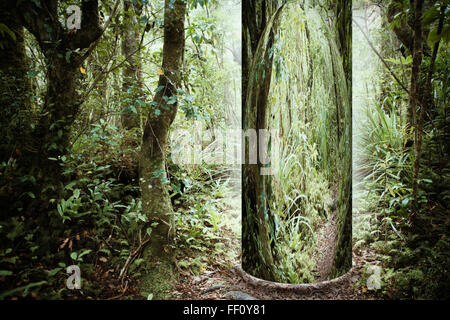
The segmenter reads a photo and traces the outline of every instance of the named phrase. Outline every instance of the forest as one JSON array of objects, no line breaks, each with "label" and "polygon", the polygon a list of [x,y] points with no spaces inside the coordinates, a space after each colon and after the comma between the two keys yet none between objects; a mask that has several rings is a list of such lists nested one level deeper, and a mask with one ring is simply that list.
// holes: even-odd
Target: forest
[{"label": "forest", "polygon": [[[71,300],[336,299],[450,299],[449,205],[450,193],[448,85],[449,75],[449,3],[445,0],[250,0],[2,0],[0,4],[0,300]],[[251,134],[253,129],[270,131],[270,135]]]},{"label": "forest", "polygon": [[[268,147],[273,155],[271,166],[275,168],[269,176],[259,172],[265,164],[243,164],[243,200],[242,223],[243,231],[242,262],[244,270],[257,277],[272,281],[296,284],[321,281],[340,276],[351,269],[351,96],[350,92],[351,82],[350,52],[351,36],[351,8],[344,2],[331,3],[329,7],[322,7],[314,1],[301,2],[273,4],[268,10],[274,10],[273,16],[265,26],[256,26],[263,9],[246,4],[243,9],[246,17],[243,21],[245,54],[243,61],[243,129],[251,128],[277,130],[279,142],[269,136]],[[267,147],[259,145],[260,150]],[[260,221],[267,221],[266,226]]]}]

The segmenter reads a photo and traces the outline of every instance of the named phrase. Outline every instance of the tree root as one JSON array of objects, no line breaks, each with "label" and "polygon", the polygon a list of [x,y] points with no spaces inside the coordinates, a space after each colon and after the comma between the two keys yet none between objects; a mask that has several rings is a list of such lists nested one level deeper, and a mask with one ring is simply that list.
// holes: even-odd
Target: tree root
[{"label": "tree root", "polygon": [[246,283],[256,288],[262,288],[267,290],[276,291],[280,291],[302,293],[309,293],[326,290],[332,287],[335,287],[344,283],[348,281],[352,273],[353,269],[341,276],[337,278],[331,280],[307,284],[289,284],[273,282],[257,278],[248,274],[239,266],[235,268],[237,272]]}]

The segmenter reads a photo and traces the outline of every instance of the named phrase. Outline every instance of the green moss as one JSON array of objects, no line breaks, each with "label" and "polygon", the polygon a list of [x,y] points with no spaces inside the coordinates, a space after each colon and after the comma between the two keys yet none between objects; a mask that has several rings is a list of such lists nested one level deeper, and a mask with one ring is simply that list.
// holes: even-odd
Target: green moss
[{"label": "green moss", "polygon": [[174,272],[174,264],[170,255],[159,259],[155,262],[152,262],[156,259],[152,258],[148,249],[144,255],[145,260],[148,262],[139,281],[138,290],[140,290],[142,295],[147,297],[149,294],[153,294],[153,299],[162,300],[171,298],[171,294],[175,281],[176,276]]}]

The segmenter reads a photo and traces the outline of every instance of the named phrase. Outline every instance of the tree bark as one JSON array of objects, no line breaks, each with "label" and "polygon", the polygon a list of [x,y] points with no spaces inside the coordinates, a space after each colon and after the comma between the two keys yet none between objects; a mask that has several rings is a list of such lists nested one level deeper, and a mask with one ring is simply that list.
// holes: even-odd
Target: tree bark
[{"label": "tree bark", "polygon": [[142,91],[143,83],[139,49],[141,45],[139,27],[139,22],[137,19],[142,12],[142,5],[139,3],[135,3],[129,0],[123,0],[124,10],[124,19],[122,33],[122,55],[126,58],[127,62],[123,70],[123,83],[122,87],[125,100],[121,114],[121,118],[122,126],[127,130],[140,127],[140,120],[139,105],[135,102],[139,99],[142,99],[143,92]]},{"label": "tree bark", "polygon": [[[141,151],[140,168],[140,182],[142,193],[142,211],[148,218],[149,224],[153,224],[150,240],[146,254],[154,265],[151,283],[161,283],[169,281],[170,274],[168,270],[172,268],[172,260],[173,254],[169,246],[175,232],[172,215],[173,211],[167,188],[168,184],[166,169],[166,160],[169,128],[174,120],[177,112],[177,104],[176,99],[178,87],[180,83],[183,64],[185,43],[185,30],[184,26],[186,13],[186,3],[182,0],[166,0],[164,12],[164,37],[162,70],[164,74],[160,75],[157,92],[153,100],[153,107],[149,114],[145,125]],[[161,266],[165,269],[165,273],[159,273]]]},{"label": "tree bark", "polygon": [[[35,130],[28,135],[31,152],[21,158],[28,163],[31,163],[30,172],[41,184],[49,188],[38,188],[43,190],[38,198],[45,199],[59,195],[62,179],[62,167],[59,160],[61,156],[65,155],[69,147],[71,128],[79,109],[80,104],[79,97],[76,91],[77,81],[81,73],[79,68],[91,51],[83,54],[75,50],[88,48],[101,37],[102,31],[99,25],[98,6],[98,0],[84,0],[81,5],[82,16],[81,29],[74,33],[64,29],[58,19],[58,0],[47,0],[38,6],[35,2],[27,1],[21,2],[11,10],[16,12],[22,24],[36,39],[42,52],[46,58],[47,76],[47,89],[39,119]],[[53,157],[58,160],[48,160]]]},{"label": "tree bark", "polygon": [[[273,60],[270,50],[274,44],[278,21],[283,7],[283,1],[249,1],[243,3],[243,69],[242,73],[243,89],[243,104],[242,118],[244,131],[254,129],[258,130],[267,128],[266,116],[268,109],[267,101],[270,88]],[[271,221],[271,211],[267,204],[272,192],[270,176],[261,175],[262,164],[258,162],[257,164],[243,164],[243,170],[242,185],[243,189],[242,208],[242,243],[243,257],[242,262],[243,268],[255,276],[270,280],[275,280],[275,275],[273,271],[273,258],[271,246],[271,238],[269,221]],[[261,142],[257,132],[257,154],[261,154],[260,149],[266,147]],[[249,152],[244,143],[245,156],[244,161],[249,160]]]},{"label": "tree bark", "polygon": [[[420,67],[422,60],[423,47],[421,17],[422,16],[423,0],[415,0],[411,2],[411,7],[414,21],[413,30],[414,34],[413,43],[413,59],[411,75],[411,82],[409,100],[409,109],[413,116],[415,126],[414,130],[415,136],[414,135],[415,148],[414,175],[412,184],[413,200],[413,215],[417,212],[418,208],[418,170],[420,166],[420,149],[419,140],[421,140],[421,134],[417,126],[419,122],[418,120],[417,107],[419,106],[420,84],[419,75],[420,77]],[[423,112],[422,107],[419,113]]]},{"label": "tree bark", "polygon": [[[352,50],[351,46],[352,42],[351,29],[352,15],[351,2],[344,0],[340,0],[334,3],[335,21],[335,28],[337,32],[339,51],[342,60],[342,64],[347,86],[347,96],[349,100],[347,104],[340,102],[337,109],[338,121],[343,120],[338,126],[338,167],[341,172],[338,175],[337,224],[338,222],[336,246],[335,247],[333,268],[328,278],[337,277],[350,270],[352,263],[352,151],[351,147],[352,143],[352,103],[351,99],[352,81],[351,54]],[[337,65],[332,63],[333,74],[337,80]]]},{"label": "tree bark", "polygon": [[[418,183],[420,167],[420,163],[422,155],[422,144],[424,120],[425,112],[433,106],[432,85],[432,77],[439,47],[440,39],[434,45],[431,59],[426,81],[425,85],[425,89],[420,100],[421,102],[421,107],[418,115],[416,115],[417,120],[415,139],[415,160],[414,165],[413,186],[414,210],[413,214],[418,212]],[[437,34],[440,35],[442,31],[445,15],[445,6],[441,6],[441,14],[439,20]],[[416,9],[417,10],[421,10],[421,6]],[[413,86],[413,82],[411,80],[411,87]],[[415,23],[421,24],[421,21]],[[421,30],[415,31],[415,34]],[[417,108],[417,100],[415,103]],[[418,95],[417,91],[415,94]]]},{"label": "tree bark", "polygon": [[25,49],[24,32],[23,25],[16,11],[11,9],[15,4],[15,0],[0,1],[0,25],[2,32],[0,36],[0,135],[0,163],[8,163],[7,167],[0,168],[0,217],[16,214],[13,210],[16,201],[28,183],[19,183],[19,179],[22,170],[17,167],[13,168],[13,163],[17,164],[18,159],[21,159],[26,152],[24,146],[28,141],[27,137],[31,128],[28,113],[31,91],[31,87],[27,77],[28,63]]},{"label": "tree bark", "polygon": [[16,156],[15,149],[22,153],[21,147],[11,145],[19,140],[17,135],[22,136],[24,132],[17,132],[20,125],[19,111],[27,109],[30,95],[30,86],[27,77],[27,58],[25,50],[24,31],[23,25],[16,11],[11,9],[15,6],[15,1],[8,0],[0,2],[0,25],[3,25],[7,30],[2,29],[3,33],[0,33],[0,101],[2,107],[0,117],[0,135],[2,138],[0,141],[0,162],[7,162],[12,155]]}]

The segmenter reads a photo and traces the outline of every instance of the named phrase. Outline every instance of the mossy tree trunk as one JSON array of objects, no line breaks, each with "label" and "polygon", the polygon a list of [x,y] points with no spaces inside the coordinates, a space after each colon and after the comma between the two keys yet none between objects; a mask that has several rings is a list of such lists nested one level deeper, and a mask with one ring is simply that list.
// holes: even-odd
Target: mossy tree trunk
[{"label": "mossy tree trunk", "polygon": [[99,25],[98,0],[87,0],[82,2],[81,7],[82,14],[81,29],[74,32],[68,32],[57,19],[59,2],[56,0],[52,0],[38,6],[33,2],[21,2],[17,8],[23,24],[36,39],[42,52],[46,58],[47,76],[47,88],[41,115],[33,139],[35,150],[32,163],[35,169],[33,173],[43,183],[52,186],[48,190],[53,194],[58,192],[61,181],[62,169],[58,161],[48,159],[53,158],[57,159],[67,153],[69,146],[71,127],[78,113],[79,107],[81,102],[76,90],[77,82],[81,73],[79,68],[90,53],[90,49],[84,54],[75,50],[88,48],[101,37],[102,31]]},{"label": "mossy tree trunk", "polygon": [[[420,72],[420,68],[422,61],[423,48],[422,29],[422,17],[424,0],[415,0],[411,2],[411,11],[413,18],[413,43],[412,54],[413,60],[412,65],[409,98],[409,109],[413,115],[414,123],[414,139],[415,153],[413,179],[412,185],[413,207],[412,216],[416,213],[419,207],[418,204],[418,177],[420,165],[422,137],[422,128],[419,128],[419,119],[424,107],[421,91]],[[421,103],[419,114],[417,113],[418,107]]]},{"label": "mossy tree trunk", "polygon": [[158,295],[162,295],[155,286],[159,283],[167,283],[171,274],[173,252],[169,246],[175,231],[173,224],[173,210],[167,189],[168,183],[166,168],[166,157],[168,145],[168,137],[169,129],[177,114],[177,90],[180,83],[184,57],[185,41],[185,29],[186,3],[182,0],[166,0],[164,10],[164,37],[162,70],[164,74],[160,75],[157,91],[152,103],[153,107],[149,114],[145,125],[141,151],[140,168],[140,182],[142,193],[142,211],[148,218],[149,224],[153,224],[150,240],[146,250],[146,256],[154,266],[151,272],[150,291]]},{"label": "mossy tree trunk", "polygon": [[143,84],[142,73],[142,69],[140,61],[140,51],[141,41],[139,23],[138,19],[142,12],[142,3],[128,0],[123,0],[123,5],[124,19],[122,29],[122,53],[127,62],[123,70],[123,80],[122,91],[125,96],[124,103],[121,114],[121,119],[122,125],[125,129],[140,128],[140,122],[139,105],[137,101],[142,99],[143,92],[142,91]]},{"label": "mossy tree trunk", "polygon": [[9,163],[11,166],[5,167],[0,170],[0,217],[12,214],[11,206],[23,191],[25,185],[17,182],[22,170],[16,168],[12,168],[12,164],[26,152],[24,146],[28,140],[30,130],[29,119],[26,112],[29,108],[29,98],[31,94],[31,88],[27,78],[28,64],[25,48],[24,33],[24,27],[17,12],[10,9],[14,7],[15,0],[0,1],[0,4],[0,57],[0,103],[1,107],[0,116],[0,163]]},{"label": "mossy tree trunk", "polygon": [[[339,0],[334,3],[335,23],[335,29],[337,33],[338,45],[340,55],[347,88],[346,87],[348,102],[343,104],[342,99],[336,99],[337,109],[337,122],[338,138],[337,140],[339,168],[338,179],[338,205],[337,210],[338,218],[337,239],[335,247],[335,251],[333,267],[329,278],[340,276],[351,269],[352,263],[352,146],[352,103],[351,99],[352,81],[351,43],[352,43],[351,25],[352,21],[351,2],[344,0]],[[335,79],[337,79],[336,66],[333,62],[332,68]]]},{"label": "mossy tree trunk", "polygon": [[0,2],[0,27],[2,32],[0,34],[0,102],[2,106],[0,117],[0,136],[2,137],[0,143],[0,162],[7,162],[11,157],[16,158],[16,154],[15,149],[22,153],[21,147],[11,145],[17,142],[23,134],[23,131],[18,135],[17,129],[21,127],[20,118],[17,117],[20,111],[28,108],[28,100],[30,93],[30,86],[27,80],[27,59],[25,50],[24,31],[23,25],[17,12],[9,9],[15,5],[15,1],[8,0]]},{"label": "mossy tree trunk", "polygon": [[[242,72],[243,90],[242,100],[243,109],[242,114],[243,130],[267,129],[268,97],[271,80],[273,60],[273,54],[270,53],[275,40],[278,22],[284,1],[245,1],[243,5],[243,68]],[[244,144],[245,154],[242,181],[243,194],[242,201],[242,249],[243,253],[242,264],[244,269],[253,275],[268,280],[275,280],[273,269],[273,258],[271,246],[271,237],[269,221],[271,221],[271,213],[266,201],[271,197],[271,176],[261,175],[262,166],[260,161],[256,164],[247,164],[249,157],[249,151]],[[257,132],[257,149],[258,159],[261,154],[260,149],[266,146],[259,142],[260,136]]]}]

